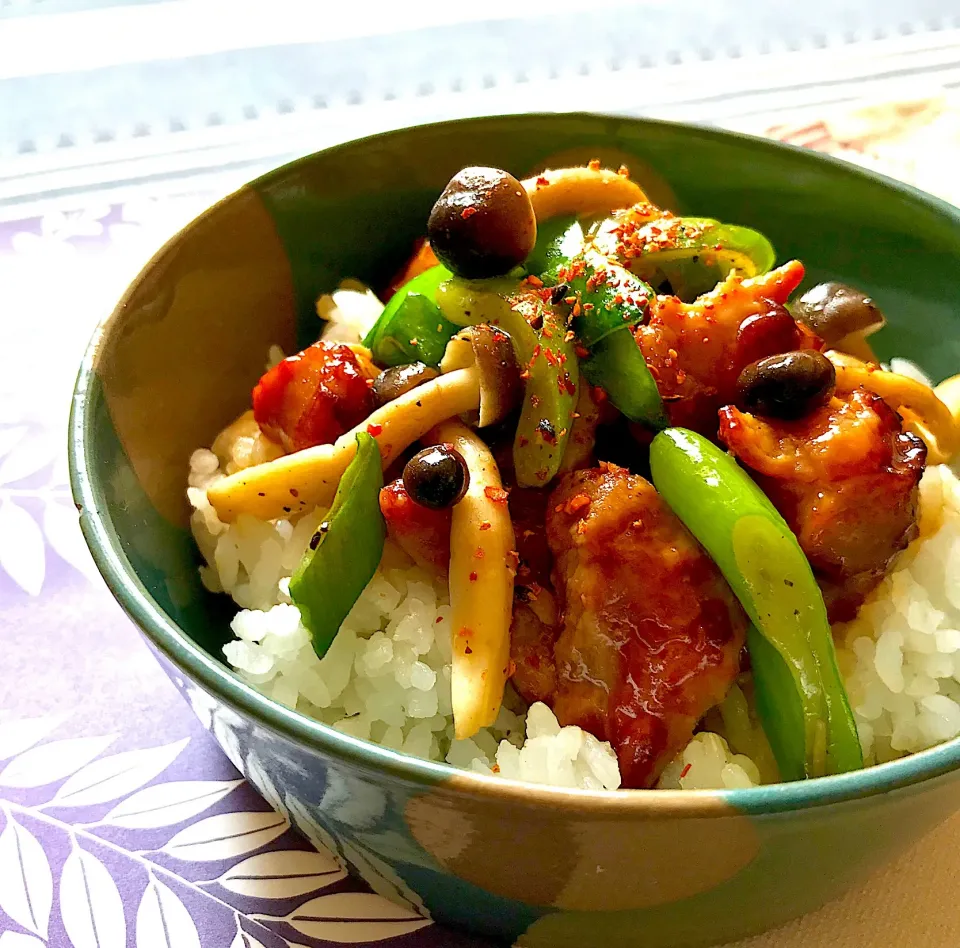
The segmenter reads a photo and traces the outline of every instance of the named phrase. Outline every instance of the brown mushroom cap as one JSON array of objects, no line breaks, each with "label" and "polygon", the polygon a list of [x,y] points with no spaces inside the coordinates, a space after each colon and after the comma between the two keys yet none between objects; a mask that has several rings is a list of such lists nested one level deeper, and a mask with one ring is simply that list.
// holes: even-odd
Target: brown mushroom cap
[{"label": "brown mushroom cap", "polygon": [[823,340],[830,347],[853,335],[868,336],[885,325],[885,318],[872,299],[865,294],[853,288],[837,282],[829,282],[815,286],[801,297],[795,306],[795,317]]}]

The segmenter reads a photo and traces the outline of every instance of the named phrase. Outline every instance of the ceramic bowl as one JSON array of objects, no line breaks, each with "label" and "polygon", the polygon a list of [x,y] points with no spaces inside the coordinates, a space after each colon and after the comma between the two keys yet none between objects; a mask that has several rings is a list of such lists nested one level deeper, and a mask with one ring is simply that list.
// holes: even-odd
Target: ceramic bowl
[{"label": "ceramic bowl", "polygon": [[229,600],[206,593],[199,581],[184,496],[188,456],[247,406],[270,343],[292,351],[319,334],[314,299],[348,276],[381,287],[403,261],[448,177],[465,165],[497,165],[521,174],[598,157],[607,165],[626,163],[654,200],[677,211],[724,219],[764,230],[784,260],[795,256],[807,263],[808,283],[841,278],[871,293],[892,323],[876,340],[882,356],[898,353],[916,360],[937,379],[960,368],[960,211],[901,184],[804,151],[732,134],[665,123],[582,114],[491,117],[408,129],[337,146],[287,165],[240,189],[192,222],[154,257],[95,336],[79,374],[71,425],[72,483],[87,539],[107,583],[194,707],[205,707],[217,741],[263,795],[313,841],[333,847],[376,888],[449,924],[525,946],[643,945],[661,948],[717,943],[769,928],[831,899],[944,820],[960,800],[960,740],[856,774],[746,790],[575,792],[510,783],[407,757],[334,731],[262,697],[226,667],[219,648],[228,640]]}]

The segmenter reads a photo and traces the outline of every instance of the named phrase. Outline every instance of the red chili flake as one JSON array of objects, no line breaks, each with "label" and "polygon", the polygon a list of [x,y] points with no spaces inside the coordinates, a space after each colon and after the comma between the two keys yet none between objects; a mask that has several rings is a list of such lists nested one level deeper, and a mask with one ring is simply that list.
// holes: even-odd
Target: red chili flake
[{"label": "red chili flake", "polygon": [[684,766],[684,767],[680,774],[680,779],[683,779],[687,775],[693,765],[689,763]]},{"label": "red chili flake", "polygon": [[556,357],[551,349],[548,348],[544,350],[544,357],[549,365],[554,366],[558,365]]},{"label": "red chili flake", "polygon": [[632,522],[632,526],[637,529],[642,529],[643,525],[642,519],[638,519]]},{"label": "red chili flake", "polygon": [[564,336],[564,342],[567,343],[571,342],[575,338],[575,334],[572,330],[568,330]]},{"label": "red chili flake", "polygon": [[566,304],[571,305],[577,302],[577,298],[574,294],[563,298],[563,302]]},{"label": "red chili flake", "polygon": [[290,488],[289,491],[291,495],[295,498],[299,498],[299,491],[295,488]]},{"label": "red chili flake", "polygon": [[538,342],[535,346],[533,350],[532,349],[531,364],[532,364],[540,354],[542,350],[541,346]]},{"label": "red chili flake", "polygon": [[672,348],[668,348],[668,356],[674,360],[678,358],[678,354],[677,350],[671,347]]},{"label": "red chili flake", "polygon": [[600,161],[597,157],[589,161],[587,167],[591,170],[596,171],[600,169]]},{"label": "red chili flake", "polygon": [[438,616],[435,621],[437,625],[443,621],[443,617],[442,616]]},{"label": "red chili flake", "polygon": [[536,184],[538,188],[547,186],[551,183],[548,178],[540,174],[536,180]]},{"label": "red chili flake", "polygon": [[546,338],[553,338],[553,332],[548,326],[544,325],[541,330],[542,335]]},{"label": "red chili flake", "polygon": [[588,358],[590,354],[588,349],[583,346],[578,344],[575,348],[575,353],[579,359],[583,359]]},{"label": "red chili flake", "polygon": [[508,498],[508,491],[501,487],[489,485],[484,488],[484,495],[493,502],[498,503],[505,503]]},{"label": "red chili flake", "polygon": [[584,493],[579,493],[569,500],[565,505],[565,509],[568,514],[574,514],[586,507],[589,507],[591,503],[590,497]]},{"label": "red chili flake", "polygon": [[520,376],[521,380],[525,381],[530,378],[530,371],[527,369],[525,369],[520,372]]},{"label": "red chili flake", "polygon": [[467,220],[478,212],[478,208],[471,206],[463,209],[460,215],[462,219]]},{"label": "red chili flake", "polygon": [[411,338],[410,341],[410,345],[415,346],[419,346],[419,340],[416,338]]},{"label": "red chili flake", "polygon": [[478,578],[478,574],[474,571],[472,571],[469,575],[469,581],[472,582],[476,582]]},{"label": "red chili flake", "polygon": [[495,764],[492,765],[491,770],[494,773],[499,773],[500,769],[499,765],[495,763]]},{"label": "red chili flake", "polygon": [[464,651],[465,655],[471,655],[473,651],[471,647],[468,645],[466,645]]},{"label": "red chili flake", "polygon": [[581,304],[579,300],[577,300],[574,305],[572,311],[572,315],[577,318],[581,313]]},{"label": "red chili flake", "polygon": [[622,164],[618,169],[618,175],[629,178],[630,174],[629,168],[625,165]]},{"label": "red chili flake", "polygon": [[560,430],[559,434],[559,438],[563,438],[567,433],[568,429],[565,427]]},{"label": "red chili flake", "polygon": [[594,304],[590,303],[584,303],[583,308],[584,312],[590,312],[595,308]]},{"label": "red chili flake", "polygon": [[477,547],[474,553],[474,557],[478,559],[483,559],[485,555],[485,550],[481,547]]},{"label": "red chili flake", "polygon": [[539,288],[544,286],[543,282],[540,278],[535,275],[531,274],[526,277],[525,282],[531,286]]},{"label": "red chili flake", "polygon": [[466,638],[472,634],[472,630],[468,627],[462,627],[458,630],[457,634],[459,637]]},{"label": "red chili flake", "polygon": [[592,390],[593,399],[596,403],[600,403],[606,401],[608,397],[606,391],[599,386],[595,386]]},{"label": "red chili flake", "polygon": [[382,432],[382,425],[378,423],[369,423],[366,428],[367,433],[374,437],[379,436]]}]

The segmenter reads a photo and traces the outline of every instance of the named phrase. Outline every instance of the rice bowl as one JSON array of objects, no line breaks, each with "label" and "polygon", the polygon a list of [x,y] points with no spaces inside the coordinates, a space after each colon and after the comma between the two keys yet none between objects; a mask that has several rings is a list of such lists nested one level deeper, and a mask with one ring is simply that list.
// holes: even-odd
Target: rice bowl
[{"label": "rice bowl", "polygon": [[[317,336],[314,302],[349,274],[380,290],[423,228],[430,203],[454,170],[481,155],[510,169],[548,167],[600,157],[635,168],[639,182],[669,181],[655,192],[666,206],[715,214],[765,230],[779,249],[807,261],[811,282],[852,278],[877,298],[892,320],[876,343],[882,359],[906,353],[938,380],[954,372],[954,315],[960,302],[949,262],[960,259],[957,211],[911,189],[823,158],[742,136],[657,122],[584,115],[528,115],[441,124],[383,135],[316,154],[252,183],[196,220],[151,262],[96,337],[81,370],[73,411],[71,473],[85,534],[108,585],[157,653],[174,683],[189,699],[215,737],[250,781],[314,843],[331,847],[378,891],[409,907],[425,906],[436,920],[534,948],[591,943],[631,946],[639,929],[655,948],[689,948],[751,935],[810,910],[849,888],[955,812],[958,741],[843,776],[724,791],[573,791],[497,778],[427,761],[352,737],[272,700],[231,671],[221,653],[237,604],[202,587],[187,531],[186,460],[243,410],[273,342],[291,354]],[[845,235],[856,221],[858,246],[823,235]],[[700,856],[678,864],[676,846]],[[396,223],[389,233],[380,227],[385,213]]]}]

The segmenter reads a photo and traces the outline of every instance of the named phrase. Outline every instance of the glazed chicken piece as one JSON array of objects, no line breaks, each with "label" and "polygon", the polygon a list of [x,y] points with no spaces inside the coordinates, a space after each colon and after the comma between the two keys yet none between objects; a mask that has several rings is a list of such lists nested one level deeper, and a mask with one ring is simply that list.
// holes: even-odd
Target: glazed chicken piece
[{"label": "glazed chicken piece", "polygon": [[253,410],[255,419],[265,434],[291,452],[316,445],[331,443],[370,414],[374,407],[369,381],[373,371],[348,345],[321,341],[283,360],[265,373],[253,391]]},{"label": "glazed chicken piece", "polygon": [[411,498],[400,478],[399,478],[382,488],[379,497],[380,510],[385,520],[389,536],[420,566],[445,575],[449,569],[452,508],[434,510],[417,503]]},{"label": "glazed chicken piece", "polygon": [[895,555],[917,535],[918,483],[925,467],[926,447],[917,436],[902,431],[900,418],[880,397],[861,388],[834,396],[830,402],[797,422],[753,416],[729,405],[720,411],[720,438],[747,469],[790,525],[809,560],[823,592],[831,622],[852,620],[869,591],[879,583]]},{"label": "glazed chicken piece", "polygon": [[794,261],[763,275],[746,280],[732,275],[689,305],[674,296],[656,297],[647,323],[636,328],[636,338],[662,395],[671,425],[690,428],[714,439],[717,433],[717,409],[735,401],[736,380],[745,365],[767,356],[800,348],[821,348],[818,338],[791,317],[783,305],[804,276],[803,265]]},{"label": "glazed chicken piece", "polygon": [[547,506],[552,490],[513,487],[507,500],[514,525],[519,563],[514,591],[514,605],[510,636],[510,654],[513,667],[512,683],[520,695],[529,703],[552,700],[556,687],[554,644],[559,631],[556,601],[550,583],[552,558],[544,527]]},{"label": "glazed chicken piece", "polygon": [[644,478],[609,464],[564,476],[552,496],[547,514],[547,536],[555,557],[554,584],[562,610],[562,631],[555,648],[557,685],[553,706],[561,725],[576,724],[614,745],[625,787],[642,788],[654,785],[663,767],[688,742],[700,717],[724,698],[737,673],[748,620],[713,562]]}]

